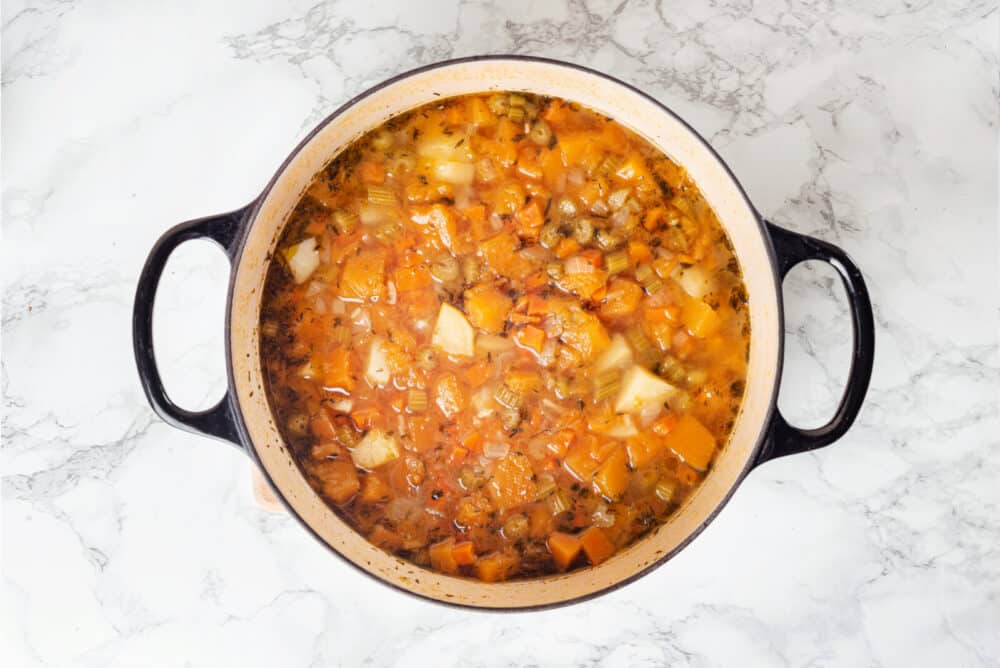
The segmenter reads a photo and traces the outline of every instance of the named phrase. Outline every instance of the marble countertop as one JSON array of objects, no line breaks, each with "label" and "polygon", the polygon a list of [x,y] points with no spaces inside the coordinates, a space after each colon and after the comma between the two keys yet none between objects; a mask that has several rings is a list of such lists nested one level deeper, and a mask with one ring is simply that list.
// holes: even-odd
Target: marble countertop
[{"label": "marble countertop", "polygon": [[[2,139],[3,143],[3,620],[5,666],[390,666],[999,666],[1000,654],[1000,381],[997,220],[998,18],[994,2],[821,2],[656,3],[621,0],[414,2],[107,2],[10,0],[3,5]],[[631,585],[594,601],[548,612],[499,615],[448,609],[400,595],[360,575],[331,556],[286,515],[267,512],[253,498],[250,462],[238,450],[170,428],[152,414],[137,382],[130,340],[131,301],[139,269],[156,237],[177,222],[236,207],[252,199],[295,143],[340,102],[395,73],[449,57],[488,52],[538,54],[590,65],[642,88],[687,118],[727,158],[759,209],[778,224],[840,244],[864,270],[876,308],[878,354],[869,398],[853,431],[828,449],[773,462],[754,471],[709,530],[668,565]],[[161,290],[157,318],[158,353],[172,394],[186,407],[208,406],[223,390],[222,322],[228,268],[219,250],[193,242],[174,255]],[[816,425],[830,415],[846,374],[850,337],[842,290],[828,266],[807,264],[786,281],[788,350],[781,406],[797,423]]]}]

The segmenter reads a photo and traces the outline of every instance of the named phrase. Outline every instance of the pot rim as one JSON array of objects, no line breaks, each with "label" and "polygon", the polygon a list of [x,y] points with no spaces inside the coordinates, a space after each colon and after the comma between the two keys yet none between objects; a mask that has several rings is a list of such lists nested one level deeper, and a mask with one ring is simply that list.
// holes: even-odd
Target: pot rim
[{"label": "pot rim", "polygon": [[771,382],[770,397],[756,440],[742,469],[711,512],[679,543],[645,566],[603,588],[555,602],[523,606],[479,606],[435,597],[412,590],[367,569],[348,558],[327,542],[295,509],[275,483],[255,450],[238,397],[232,392],[229,397],[240,443],[284,508],[311,536],[343,562],[383,585],[418,599],[448,607],[483,612],[522,612],[548,610],[586,601],[618,590],[659,568],[690,544],[717,517],[750,472],[758,464],[776,409],[776,403],[782,375],[785,337],[782,279],[777,256],[767,225],[727,163],[699,132],[665,104],[635,86],[603,72],[578,64],[545,57],[514,54],[485,54],[442,60],[397,74],[366,89],[343,104],[315,125],[290,152],[261,192],[243,213],[242,225],[231,255],[233,270],[230,274],[224,328],[227,379],[230,388],[236,386],[231,337],[233,298],[238,266],[242,259],[246,243],[262,205],[280,177],[299,154],[318,133],[359,102],[389,86],[416,75],[460,64],[496,61],[508,61],[538,63],[575,70],[620,86],[640,96],[684,127],[723,170],[752,214],[765,248],[776,288],[777,346],[776,363]]}]

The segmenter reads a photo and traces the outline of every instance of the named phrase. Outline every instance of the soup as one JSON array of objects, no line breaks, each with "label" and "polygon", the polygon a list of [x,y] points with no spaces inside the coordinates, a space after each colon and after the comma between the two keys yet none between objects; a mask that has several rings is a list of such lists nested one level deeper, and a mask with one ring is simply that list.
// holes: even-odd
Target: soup
[{"label": "soup", "polygon": [[290,216],[267,275],[260,327],[268,396],[290,450],[314,489],[342,518],[377,546],[434,571],[491,582],[557,573],[601,563],[666,521],[707,474],[730,433],[742,399],[750,337],[746,293],[731,245],[716,217],[684,170],[640,137],[608,118],[568,101],[516,93],[493,93],[440,100],[394,118],[352,144],[315,177]]}]

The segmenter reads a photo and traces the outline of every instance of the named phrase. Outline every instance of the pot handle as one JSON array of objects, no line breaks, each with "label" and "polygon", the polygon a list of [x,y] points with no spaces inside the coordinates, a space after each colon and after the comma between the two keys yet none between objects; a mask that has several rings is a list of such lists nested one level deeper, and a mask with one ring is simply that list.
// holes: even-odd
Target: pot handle
[{"label": "pot handle", "polygon": [[182,223],[163,234],[152,248],[139,277],[133,312],[133,345],[140,381],[147,398],[155,413],[171,426],[197,434],[211,436],[240,446],[230,387],[216,405],[204,411],[190,411],[175,405],[166,393],[155,359],[152,331],[153,308],[160,278],[168,258],[177,247],[186,241],[203,238],[210,239],[223,248],[231,265],[246,215],[252,204],[235,211]]},{"label": "pot handle", "polygon": [[833,443],[846,433],[853,423],[861,407],[868,388],[873,368],[875,339],[873,312],[868,292],[860,270],[843,250],[822,240],[788,231],[769,222],[767,226],[776,252],[779,276],[783,279],[794,266],[806,260],[821,260],[831,265],[839,273],[848,297],[853,333],[853,350],[850,369],[845,390],[835,414],[827,424],[814,429],[800,429],[789,424],[776,407],[769,428],[768,444],[758,459],[757,464],[782,456],[813,450]]}]

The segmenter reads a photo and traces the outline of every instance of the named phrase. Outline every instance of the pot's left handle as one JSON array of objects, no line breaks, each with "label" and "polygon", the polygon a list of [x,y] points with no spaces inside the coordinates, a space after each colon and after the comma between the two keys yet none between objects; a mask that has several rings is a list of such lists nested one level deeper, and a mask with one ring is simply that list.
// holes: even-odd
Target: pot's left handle
[{"label": "pot's left handle", "polygon": [[771,421],[769,442],[756,464],[785,455],[808,451],[831,444],[846,433],[859,413],[868,388],[873,368],[875,340],[874,323],[871,301],[861,272],[848,255],[841,249],[822,240],[792,232],[767,222],[777,258],[779,275],[783,279],[792,268],[803,261],[818,260],[828,263],[839,273],[847,294],[853,330],[853,351],[845,390],[835,414],[827,424],[814,429],[801,429],[789,424],[776,407]]},{"label": "pot's left handle", "polygon": [[240,445],[230,387],[216,405],[204,411],[190,411],[176,405],[166,393],[156,362],[152,336],[154,302],[162,272],[169,257],[178,246],[187,241],[197,239],[210,239],[223,248],[231,264],[246,216],[252,204],[238,210],[182,223],[169,230],[154,245],[140,274],[133,310],[133,345],[140,381],[147,398],[156,414],[170,425],[193,433],[210,436]]}]

